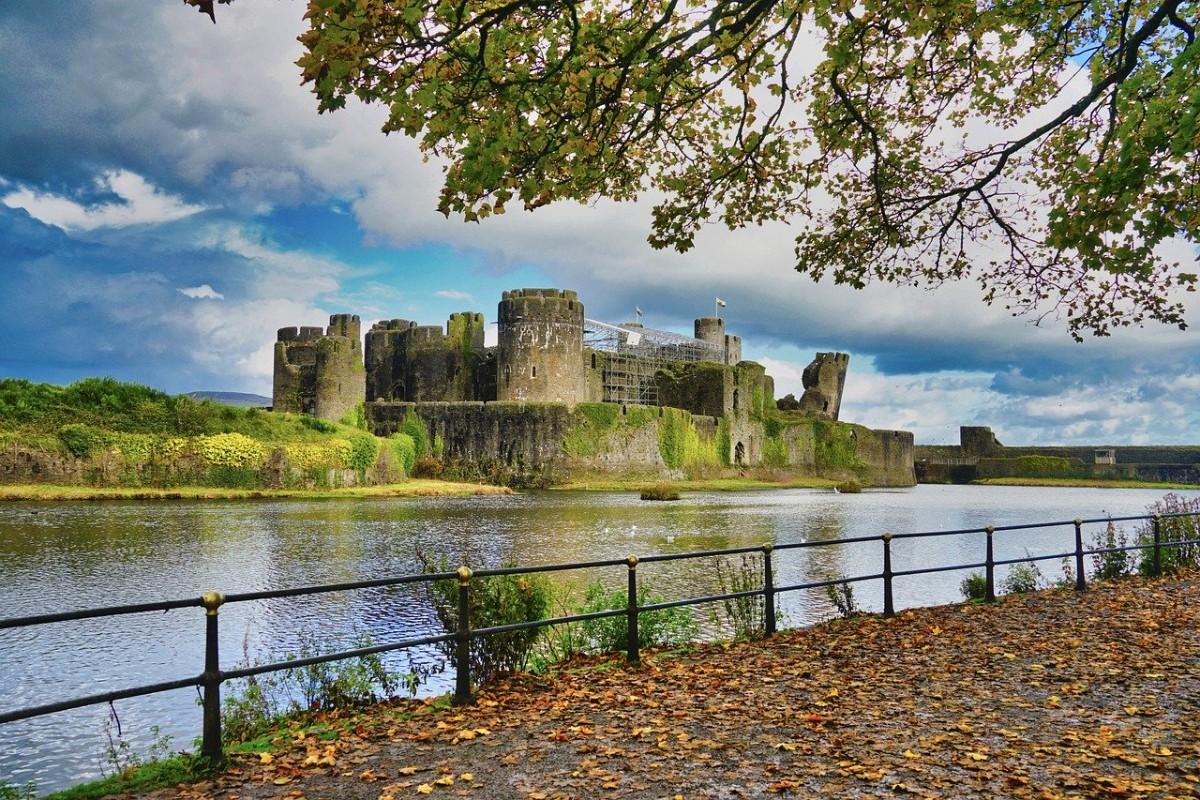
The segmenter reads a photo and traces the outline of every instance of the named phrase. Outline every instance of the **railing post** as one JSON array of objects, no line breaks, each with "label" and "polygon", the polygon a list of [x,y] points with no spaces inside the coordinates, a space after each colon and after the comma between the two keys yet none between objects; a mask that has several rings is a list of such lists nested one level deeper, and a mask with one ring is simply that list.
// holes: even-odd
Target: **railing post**
[{"label": "railing post", "polygon": [[471,629],[470,624],[470,583],[473,573],[471,569],[464,565],[457,570],[458,586],[458,628],[455,635],[456,649],[456,676],[455,691],[452,701],[453,705],[467,705],[473,702],[471,687],[470,662]]},{"label": "railing post", "polygon": [[1161,575],[1161,553],[1160,549],[1161,539],[1161,515],[1157,513],[1153,515],[1153,540],[1152,563],[1152,576],[1156,577]]},{"label": "railing post", "polygon": [[776,632],[776,595],[774,587],[772,561],[772,555],[773,545],[766,542],[762,547],[764,572],[763,576],[764,612],[764,634],[770,636]]},{"label": "railing post", "polygon": [[994,602],[996,598],[995,591],[995,566],[993,537],[994,529],[991,525],[985,528],[986,540],[985,577],[985,602]]},{"label": "railing post", "polygon": [[1082,591],[1086,590],[1086,581],[1083,557],[1082,521],[1079,519],[1074,520],[1075,540],[1075,564],[1076,576],[1075,587],[1076,591]]},{"label": "railing post", "polygon": [[638,616],[638,590],[636,569],[638,561],[637,556],[631,555],[627,557],[628,573],[627,598],[627,663],[636,665],[640,662]]},{"label": "railing post", "polygon": [[893,579],[890,543],[892,538],[890,533],[886,532],[882,535],[883,549],[883,572],[882,570],[884,596],[883,601],[883,615],[885,618],[894,616],[893,591]]},{"label": "railing post", "polygon": [[218,611],[225,599],[220,592],[210,591],[201,595],[201,603],[206,612],[205,664],[201,679],[203,690],[202,756],[215,768],[224,762],[222,739],[220,686],[222,681],[219,660],[219,622]]}]

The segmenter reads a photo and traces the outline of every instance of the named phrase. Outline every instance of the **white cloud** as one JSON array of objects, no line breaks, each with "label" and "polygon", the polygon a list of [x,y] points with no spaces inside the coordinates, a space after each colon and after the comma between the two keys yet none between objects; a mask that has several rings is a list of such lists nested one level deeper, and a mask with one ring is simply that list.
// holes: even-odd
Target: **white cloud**
[{"label": "white cloud", "polygon": [[473,296],[469,293],[457,290],[439,290],[434,292],[434,295],[441,298],[456,300],[473,301]]},{"label": "white cloud", "polygon": [[143,224],[157,224],[178,220],[206,210],[204,206],[186,203],[182,199],[162,192],[136,173],[126,170],[103,172],[96,180],[98,190],[115,194],[120,202],[108,202],[86,205],[68,197],[22,187],[1,197],[0,202],[11,208],[22,208],[39,221],[70,231],[75,230],[89,231],[101,228],[119,228]]},{"label": "white cloud", "polygon": [[198,286],[178,289],[180,293],[190,298],[199,299],[224,300],[224,295],[216,291],[209,284],[202,284]]}]

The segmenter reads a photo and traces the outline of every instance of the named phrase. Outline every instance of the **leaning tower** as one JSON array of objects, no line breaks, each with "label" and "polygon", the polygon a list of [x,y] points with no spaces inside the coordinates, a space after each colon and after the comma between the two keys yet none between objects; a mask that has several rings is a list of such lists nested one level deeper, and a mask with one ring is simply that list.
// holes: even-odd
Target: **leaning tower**
[{"label": "leaning tower", "polygon": [[552,289],[519,289],[504,292],[498,310],[497,400],[525,402],[562,402],[572,405],[587,400],[587,387],[583,355],[583,331],[584,309],[575,291]]}]

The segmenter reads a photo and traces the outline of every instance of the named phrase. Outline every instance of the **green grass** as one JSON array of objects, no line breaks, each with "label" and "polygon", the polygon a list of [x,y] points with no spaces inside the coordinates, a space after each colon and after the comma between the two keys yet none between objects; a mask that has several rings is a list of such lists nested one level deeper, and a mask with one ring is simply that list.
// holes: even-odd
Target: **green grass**
[{"label": "green grass", "polygon": [[209,774],[206,763],[196,756],[189,754],[181,754],[133,767],[120,774],[79,785],[45,796],[42,800],[92,800],[125,793],[141,793],[202,779]]},{"label": "green grass", "polygon": [[971,483],[976,485],[1013,486],[1070,487],[1099,488],[1134,488],[1157,489],[1198,489],[1196,484],[1164,482],[1152,482],[1132,480],[1112,479],[1063,478],[1009,477],[980,479]]},{"label": "green grass", "polygon": [[337,499],[436,496],[460,496],[494,494],[512,494],[512,489],[487,484],[465,483],[428,479],[412,479],[399,484],[310,490],[300,489],[255,489],[185,486],[166,489],[145,487],[102,487],[35,484],[0,486],[0,501],[138,500],[301,499]]}]

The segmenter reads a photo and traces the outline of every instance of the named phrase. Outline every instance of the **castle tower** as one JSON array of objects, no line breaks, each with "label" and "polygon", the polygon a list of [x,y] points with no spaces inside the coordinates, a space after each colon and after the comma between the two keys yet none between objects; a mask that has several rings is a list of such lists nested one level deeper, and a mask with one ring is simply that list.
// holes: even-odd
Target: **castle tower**
[{"label": "castle tower", "polygon": [[362,356],[361,325],[359,317],[354,315],[332,315],[327,330],[312,326],[282,328],[278,330],[274,356],[273,387],[273,408],[277,411],[308,414],[331,420],[338,420],[354,408],[365,397],[365,373]]},{"label": "castle tower", "polygon": [[801,411],[816,416],[834,420],[838,419],[849,359],[849,355],[844,353],[817,353],[815,358],[803,371],[802,379],[805,390],[799,402]]},{"label": "castle tower", "polygon": [[694,338],[711,344],[718,348],[722,354],[722,363],[733,366],[742,361],[741,340],[739,336],[726,334],[724,320],[718,317],[700,317],[694,321]]},{"label": "castle tower", "polygon": [[572,405],[587,400],[587,385],[583,354],[583,330],[584,308],[575,291],[552,289],[519,289],[504,292],[498,311],[497,399],[524,402],[562,402]]},{"label": "castle tower", "polygon": [[365,336],[365,360],[367,376],[366,401],[402,401],[404,397],[404,373],[402,347],[403,334],[417,325],[414,321],[400,319],[377,321]]}]

